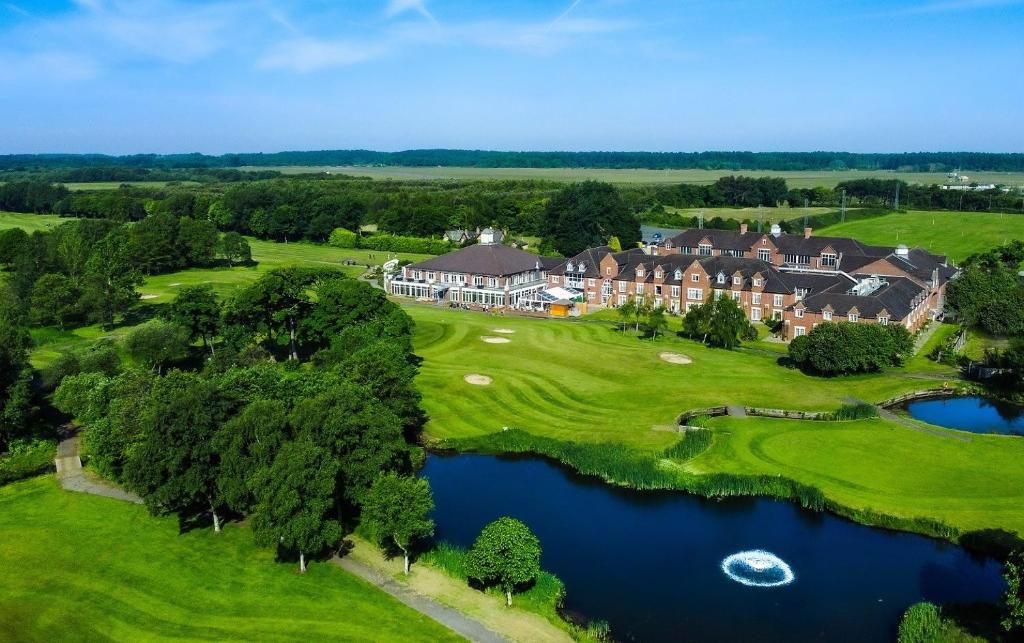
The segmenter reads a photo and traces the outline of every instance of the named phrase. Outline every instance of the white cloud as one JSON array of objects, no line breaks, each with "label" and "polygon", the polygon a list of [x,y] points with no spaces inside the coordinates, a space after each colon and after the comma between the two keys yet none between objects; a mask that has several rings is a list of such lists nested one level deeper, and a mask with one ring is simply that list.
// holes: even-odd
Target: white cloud
[{"label": "white cloud", "polygon": [[309,38],[297,38],[278,44],[258,61],[258,67],[265,69],[282,69],[305,73],[321,70],[326,68],[351,65],[367,61],[386,53],[388,47],[383,44],[362,44],[340,41],[326,41]]},{"label": "white cloud", "polygon": [[415,12],[433,22],[437,21],[429,11],[426,6],[425,0],[389,0],[385,12],[386,17],[391,18],[407,12]]}]

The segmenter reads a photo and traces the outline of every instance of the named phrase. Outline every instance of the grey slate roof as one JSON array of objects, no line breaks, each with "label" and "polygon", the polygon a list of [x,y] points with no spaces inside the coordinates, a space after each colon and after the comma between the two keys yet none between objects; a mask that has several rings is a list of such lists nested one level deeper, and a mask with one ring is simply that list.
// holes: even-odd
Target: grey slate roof
[{"label": "grey slate roof", "polygon": [[506,246],[494,244],[475,244],[453,252],[414,264],[409,268],[423,270],[465,273],[496,276],[504,276],[534,270],[543,265],[541,258],[536,255]]},{"label": "grey slate roof", "polygon": [[[809,295],[796,305],[802,304],[805,308],[813,312],[821,312],[825,307],[830,307],[835,315],[847,316],[852,309],[856,308],[860,317],[875,318],[884,310],[888,312],[891,320],[904,320],[913,309],[915,298],[926,296],[928,291],[910,279],[903,277],[884,277],[887,283],[873,293],[866,295],[848,294],[849,286],[844,287],[839,284],[826,291]],[[870,275],[855,275],[859,278],[866,278]]]}]

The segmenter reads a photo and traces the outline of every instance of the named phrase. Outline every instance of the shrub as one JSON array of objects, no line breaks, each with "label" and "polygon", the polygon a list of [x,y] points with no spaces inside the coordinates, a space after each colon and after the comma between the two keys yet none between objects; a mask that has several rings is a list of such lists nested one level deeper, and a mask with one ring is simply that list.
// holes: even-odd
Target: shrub
[{"label": "shrub", "polygon": [[943,640],[944,629],[942,619],[938,607],[930,602],[921,602],[913,605],[905,612],[899,625],[898,636],[898,643],[932,643]]},{"label": "shrub", "polygon": [[878,409],[873,405],[865,403],[843,405],[835,412],[820,415],[819,419],[829,421],[837,421],[878,418]]},{"label": "shrub", "polygon": [[340,248],[356,248],[358,243],[358,236],[355,232],[342,228],[337,228],[331,232],[328,242],[329,245]]},{"label": "shrub", "polygon": [[429,254],[437,255],[446,253],[456,248],[446,240],[415,237],[380,235],[374,235],[358,239],[358,247],[385,252],[395,252]]},{"label": "shrub", "polygon": [[887,366],[898,366],[912,354],[914,339],[904,326],[897,324],[884,325],[869,323],[819,323],[804,340],[791,342],[788,355],[795,365],[807,371],[825,375],[834,375],[864,372],[875,372]]},{"label": "shrub", "polygon": [[53,470],[56,447],[54,442],[47,440],[26,442],[17,441],[10,444],[10,453],[6,456],[0,457],[0,485],[35,476]]}]

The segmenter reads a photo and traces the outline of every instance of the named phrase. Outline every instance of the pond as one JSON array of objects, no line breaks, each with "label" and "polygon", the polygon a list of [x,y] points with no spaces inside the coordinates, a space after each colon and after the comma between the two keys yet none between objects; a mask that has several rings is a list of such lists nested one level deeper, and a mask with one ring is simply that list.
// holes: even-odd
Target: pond
[{"label": "pond", "polygon": [[934,425],[976,433],[989,433],[1019,435],[1024,435],[1024,407],[978,396],[943,398],[915,401],[907,404],[906,409],[912,417]]},{"label": "pond", "polygon": [[[542,567],[563,579],[567,593],[564,607],[592,619],[608,621],[616,641],[692,641],[891,641],[904,608],[917,601],[950,602],[998,601],[1004,587],[998,562],[974,557],[960,547],[923,537],[868,528],[830,515],[803,510],[791,502],[746,498],[711,500],[680,493],[631,492],[581,478],[548,461],[534,458],[431,454],[423,470],[435,493],[437,538],[468,548],[484,525],[505,514],[522,520],[539,536],[543,550]],[[743,582],[764,574],[765,583]]]}]

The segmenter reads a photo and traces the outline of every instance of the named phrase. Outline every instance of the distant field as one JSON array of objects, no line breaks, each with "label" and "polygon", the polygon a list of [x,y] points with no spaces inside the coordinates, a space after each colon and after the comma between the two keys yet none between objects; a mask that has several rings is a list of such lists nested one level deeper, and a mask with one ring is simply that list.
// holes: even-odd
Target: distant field
[{"label": "distant field", "polygon": [[[781,208],[765,208],[759,209],[755,207],[741,208],[679,208],[666,206],[665,210],[687,218],[703,213],[706,221],[716,217],[727,219],[743,220],[747,219],[756,221],[762,214],[765,222],[774,222],[801,217],[806,214],[811,216],[836,211],[835,207]],[[850,208],[850,212],[855,210]]]},{"label": "distant field", "polygon": [[0,211],[0,230],[15,228],[21,228],[30,233],[39,230],[47,230],[67,220],[55,215],[44,215],[6,212]]},{"label": "distant field", "polygon": [[921,246],[933,252],[946,255],[955,261],[960,261],[972,254],[1007,242],[1014,239],[1024,239],[1024,215],[979,213],[911,211],[904,213],[895,213],[876,218],[841,223],[818,230],[816,234],[835,236],[849,236],[869,244]]},{"label": "distant field", "polygon": [[[384,179],[537,179],[568,182],[590,179],[622,184],[637,183],[659,184],[676,183],[710,184],[723,176],[736,175],[781,177],[786,179],[790,187],[834,186],[841,181],[862,178],[898,178],[908,182],[921,184],[944,183],[947,178],[945,173],[918,173],[883,171],[798,171],[712,170],[687,169],[683,170],[611,169],[543,168],[512,168],[357,166],[289,166],[261,167],[245,166],[241,170],[275,170],[288,174],[326,172]],[[968,174],[972,181],[1024,185],[1024,173],[972,172]]]}]

